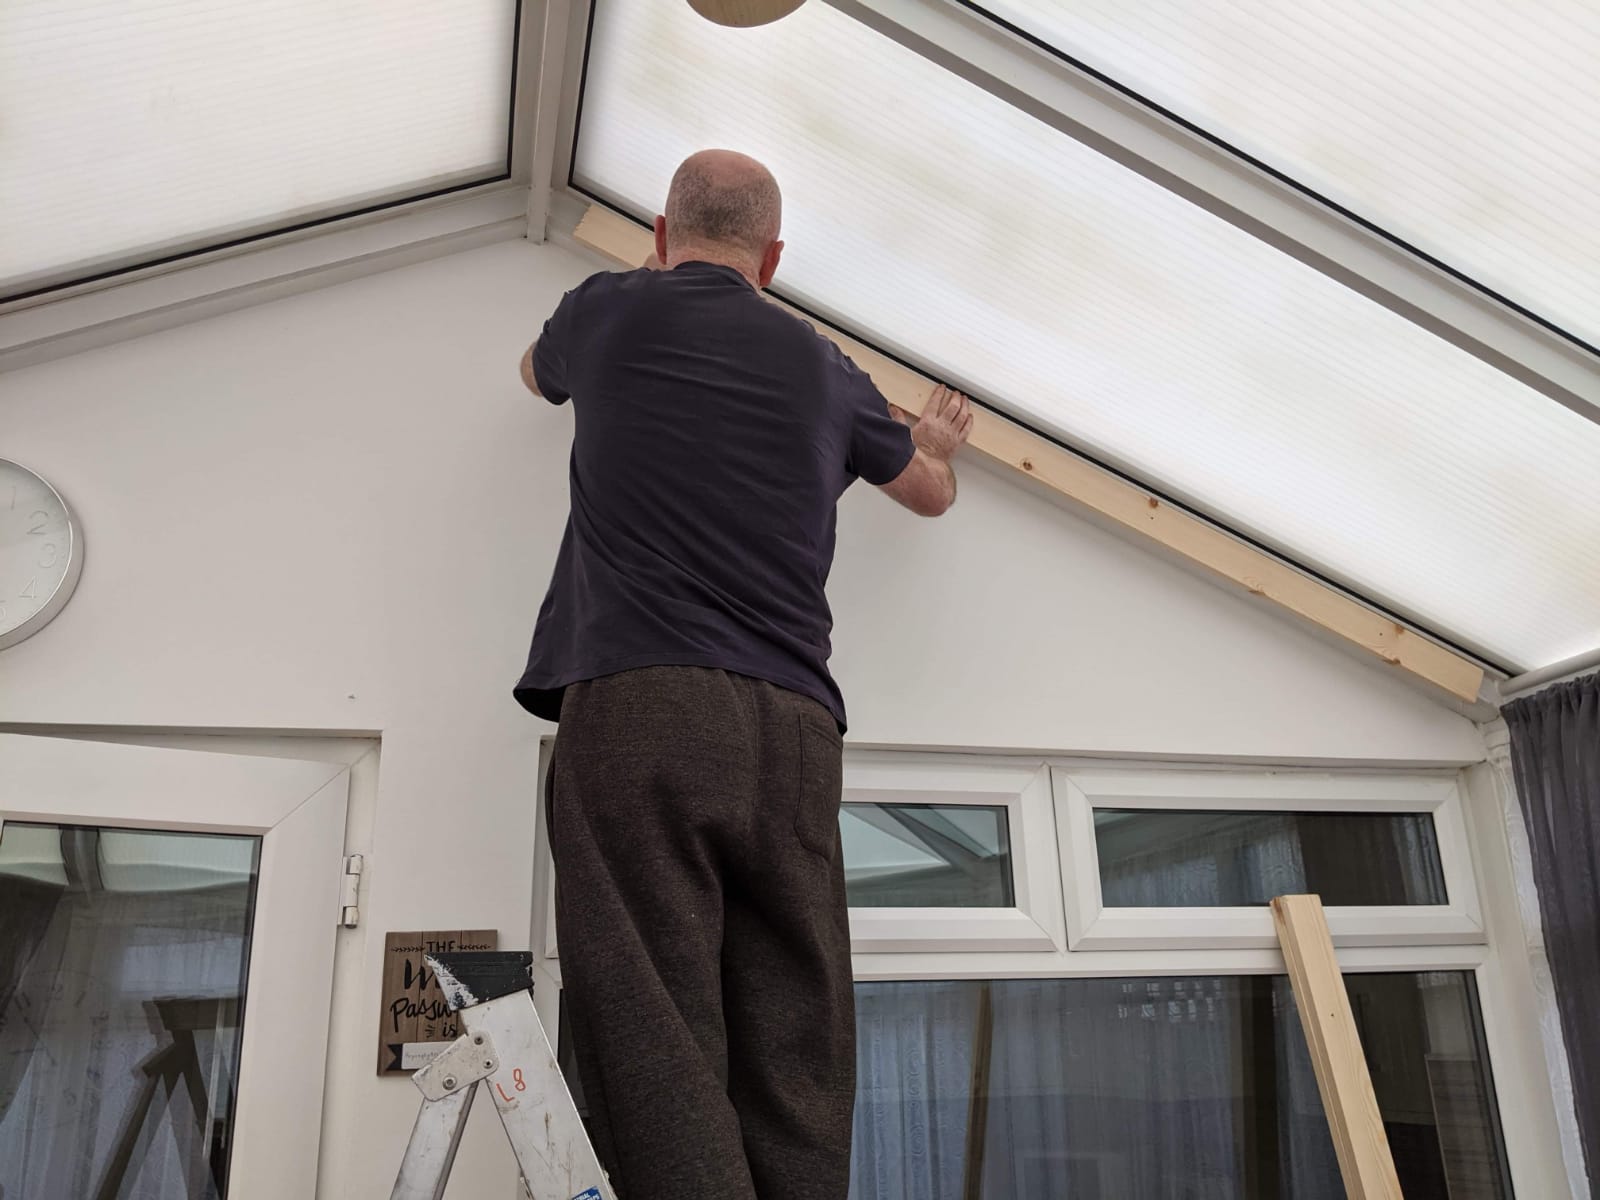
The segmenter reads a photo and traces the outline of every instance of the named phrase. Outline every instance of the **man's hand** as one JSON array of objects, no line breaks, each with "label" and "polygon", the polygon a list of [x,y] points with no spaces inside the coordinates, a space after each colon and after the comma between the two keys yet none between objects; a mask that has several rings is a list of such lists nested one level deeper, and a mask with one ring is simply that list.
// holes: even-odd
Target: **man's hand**
[{"label": "man's hand", "polygon": [[973,419],[968,397],[944,385],[939,385],[934,390],[925,406],[921,417],[912,428],[912,440],[920,451],[934,458],[947,463],[968,439]]},{"label": "man's hand", "polygon": [[969,437],[973,417],[967,397],[941,384],[929,398],[921,418],[914,421],[905,412],[891,405],[891,414],[911,427],[916,449],[911,461],[898,478],[880,487],[886,494],[918,515],[934,517],[948,510],[956,497],[956,478],[949,461]]}]

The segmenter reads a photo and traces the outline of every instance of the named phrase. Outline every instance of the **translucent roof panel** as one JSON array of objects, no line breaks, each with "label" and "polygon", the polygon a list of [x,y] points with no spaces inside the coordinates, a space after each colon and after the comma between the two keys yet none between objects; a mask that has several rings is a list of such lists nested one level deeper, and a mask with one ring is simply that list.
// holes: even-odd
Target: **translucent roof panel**
[{"label": "translucent roof panel", "polygon": [[6,0],[0,14],[0,295],[8,295],[452,185],[500,176],[506,169],[517,0],[16,0]]},{"label": "translucent roof panel", "polygon": [[1040,426],[1136,474],[1511,666],[1541,665],[1600,644],[1600,428],[1385,310],[818,2],[766,28],[726,30],[658,0],[601,0],[596,10],[576,165],[578,183],[645,216],[658,211],[676,163],[698,147],[734,146],[766,160],[785,188],[785,254],[779,288]]},{"label": "translucent roof panel", "polygon": [[1592,0],[1405,0],[1231,0],[1199,4],[1157,0],[984,0],[984,9],[1144,96],[1593,345],[1600,345],[1600,223],[1593,219],[1600,173],[1600,9]]}]

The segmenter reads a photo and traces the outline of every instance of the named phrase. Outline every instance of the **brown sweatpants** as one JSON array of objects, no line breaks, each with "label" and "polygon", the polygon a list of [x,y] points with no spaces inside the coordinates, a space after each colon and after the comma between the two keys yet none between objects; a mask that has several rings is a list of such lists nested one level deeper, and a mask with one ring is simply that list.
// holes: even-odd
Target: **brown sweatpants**
[{"label": "brown sweatpants", "polygon": [[830,713],[810,698],[749,677],[701,668],[653,667],[569,686],[564,699],[546,806],[557,877],[557,933],[567,1012],[596,1148],[622,1200],[842,1200],[847,1194],[854,1082],[854,1002],[838,816],[841,790],[841,741]]}]

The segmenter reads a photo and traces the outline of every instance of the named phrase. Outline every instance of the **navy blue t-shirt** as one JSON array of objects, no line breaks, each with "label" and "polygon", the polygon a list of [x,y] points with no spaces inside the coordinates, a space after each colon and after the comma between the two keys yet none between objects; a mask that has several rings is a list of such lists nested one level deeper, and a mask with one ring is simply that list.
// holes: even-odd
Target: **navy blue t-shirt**
[{"label": "navy blue t-shirt", "polygon": [[551,583],[538,617],[525,673],[514,691],[520,703],[539,717],[558,719],[563,688],[572,683],[651,665],[703,666],[763,679],[821,701],[845,727],[843,699],[827,668],[832,620],[824,591],[835,548],[835,502],[857,476],[877,485],[895,479],[914,456],[913,442],[865,373],[807,324],[762,298],[735,269],[702,261],[667,270],[596,274],[567,294],[543,329],[534,357],[535,379],[548,400],[576,404],[570,472],[571,510]]}]

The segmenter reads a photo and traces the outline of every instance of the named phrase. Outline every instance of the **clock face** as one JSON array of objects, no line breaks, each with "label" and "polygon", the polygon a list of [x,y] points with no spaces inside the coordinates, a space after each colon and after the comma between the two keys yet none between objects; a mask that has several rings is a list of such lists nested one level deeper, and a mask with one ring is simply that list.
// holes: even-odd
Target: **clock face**
[{"label": "clock face", "polygon": [[0,458],[0,648],[22,640],[45,626],[65,604],[76,582],[82,563],[82,543],[71,513],[61,496],[43,479],[15,463]]}]

